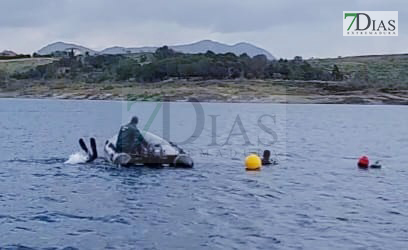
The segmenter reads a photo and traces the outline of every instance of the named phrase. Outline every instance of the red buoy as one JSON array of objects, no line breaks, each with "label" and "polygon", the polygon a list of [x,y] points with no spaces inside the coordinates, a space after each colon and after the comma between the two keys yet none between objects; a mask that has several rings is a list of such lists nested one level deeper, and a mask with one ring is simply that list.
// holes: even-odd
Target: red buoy
[{"label": "red buoy", "polygon": [[369,160],[367,156],[363,156],[359,159],[358,164],[358,166],[362,168],[368,168],[369,164]]}]

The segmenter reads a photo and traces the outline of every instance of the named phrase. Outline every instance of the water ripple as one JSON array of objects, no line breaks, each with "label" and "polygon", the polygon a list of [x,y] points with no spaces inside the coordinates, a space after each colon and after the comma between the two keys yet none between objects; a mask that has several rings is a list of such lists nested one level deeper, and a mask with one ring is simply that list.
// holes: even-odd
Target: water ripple
[{"label": "water ripple", "polygon": [[[77,140],[81,137],[96,137],[100,149],[105,138],[115,133],[124,113],[120,102],[77,102],[0,100],[2,110],[18,110],[18,113],[0,111],[1,131],[13,132],[3,137],[0,158],[0,249],[196,249],[405,249],[408,219],[407,214],[408,171],[403,163],[407,161],[408,134],[406,129],[408,109],[395,106],[379,107],[328,105],[293,105],[289,106],[264,104],[202,104],[207,115],[219,115],[218,142],[226,139],[237,114],[242,118],[246,131],[251,138],[262,136],[254,121],[264,113],[278,113],[276,131],[282,140],[268,147],[279,160],[279,165],[263,167],[260,172],[245,172],[243,164],[244,155],[217,155],[215,150],[195,157],[195,168],[190,170],[163,168],[117,168],[98,160],[92,164],[64,164],[70,154],[78,150]],[[178,121],[171,126],[172,136],[184,141],[187,131],[193,127],[191,119],[194,115],[187,104],[173,104],[172,118]],[[361,154],[368,154],[372,160],[383,160],[383,169],[363,171],[356,168],[356,161]],[[196,141],[184,147],[197,152],[207,149],[211,138],[211,131],[205,131]],[[155,103],[136,103],[137,114],[143,122],[148,119]],[[246,148],[240,144],[227,145],[222,149],[239,151]],[[162,124],[153,122],[152,131],[162,132]]]}]

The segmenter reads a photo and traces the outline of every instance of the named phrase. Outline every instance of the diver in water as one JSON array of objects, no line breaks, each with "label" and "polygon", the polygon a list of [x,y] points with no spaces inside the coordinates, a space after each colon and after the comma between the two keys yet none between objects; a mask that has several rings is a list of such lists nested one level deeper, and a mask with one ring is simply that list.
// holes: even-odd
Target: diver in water
[{"label": "diver in water", "polygon": [[276,165],[278,161],[271,159],[271,152],[268,150],[264,150],[262,159],[261,162],[262,160],[262,165]]},{"label": "diver in water", "polygon": [[266,150],[263,152],[262,165],[269,165],[271,164],[270,159],[270,151],[268,150]]},{"label": "diver in water", "polygon": [[125,153],[132,154],[136,153],[140,154],[142,152],[142,148],[147,146],[147,142],[145,140],[137,127],[138,121],[138,119],[135,115],[128,124],[121,126],[118,136],[116,146],[116,152],[121,153]]}]

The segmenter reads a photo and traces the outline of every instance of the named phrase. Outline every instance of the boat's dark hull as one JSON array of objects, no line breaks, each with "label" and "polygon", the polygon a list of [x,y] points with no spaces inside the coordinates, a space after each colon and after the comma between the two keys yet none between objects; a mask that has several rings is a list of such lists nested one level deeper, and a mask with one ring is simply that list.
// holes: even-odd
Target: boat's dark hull
[{"label": "boat's dark hull", "polygon": [[108,161],[115,165],[128,166],[138,166],[142,165],[151,166],[160,166],[167,165],[173,167],[191,168],[194,164],[193,161],[189,155],[185,154],[183,150],[177,146],[168,142],[161,138],[146,131],[145,135],[145,139],[150,145],[149,149],[144,149],[143,152],[132,154],[120,153],[116,152],[116,136],[106,141],[104,149],[106,157]]}]

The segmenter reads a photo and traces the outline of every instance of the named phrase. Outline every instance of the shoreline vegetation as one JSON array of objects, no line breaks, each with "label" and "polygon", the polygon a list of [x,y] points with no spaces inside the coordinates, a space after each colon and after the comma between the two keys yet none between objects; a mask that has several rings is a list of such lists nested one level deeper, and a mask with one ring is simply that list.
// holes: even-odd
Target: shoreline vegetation
[{"label": "shoreline vegetation", "polygon": [[101,84],[79,83],[69,83],[62,81],[42,82],[35,82],[15,81],[2,88],[0,92],[0,98],[20,98],[53,99],[92,100],[144,101],[218,102],[243,103],[277,103],[300,104],[383,104],[408,105],[408,90],[389,88],[356,86],[340,82],[327,82],[311,81],[307,82],[297,81],[269,80],[216,80],[198,81],[178,80],[153,83],[108,83]]},{"label": "shoreline vegetation", "polygon": [[237,102],[282,103],[392,104],[408,105],[408,54],[363,56],[317,59],[313,58],[305,60],[299,56],[292,59],[269,60],[263,55],[251,57],[245,54],[238,56],[232,53],[218,54],[211,52],[196,54],[185,54],[174,51],[165,46],[152,53],[141,53],[122,55],[96,55],[82,54],[76,55],[74,50],[61,52],[44,56],[34,55],[30,57],[0,59],[0,98],[41,98],[107,100],[152,101],[164,101]]}]

